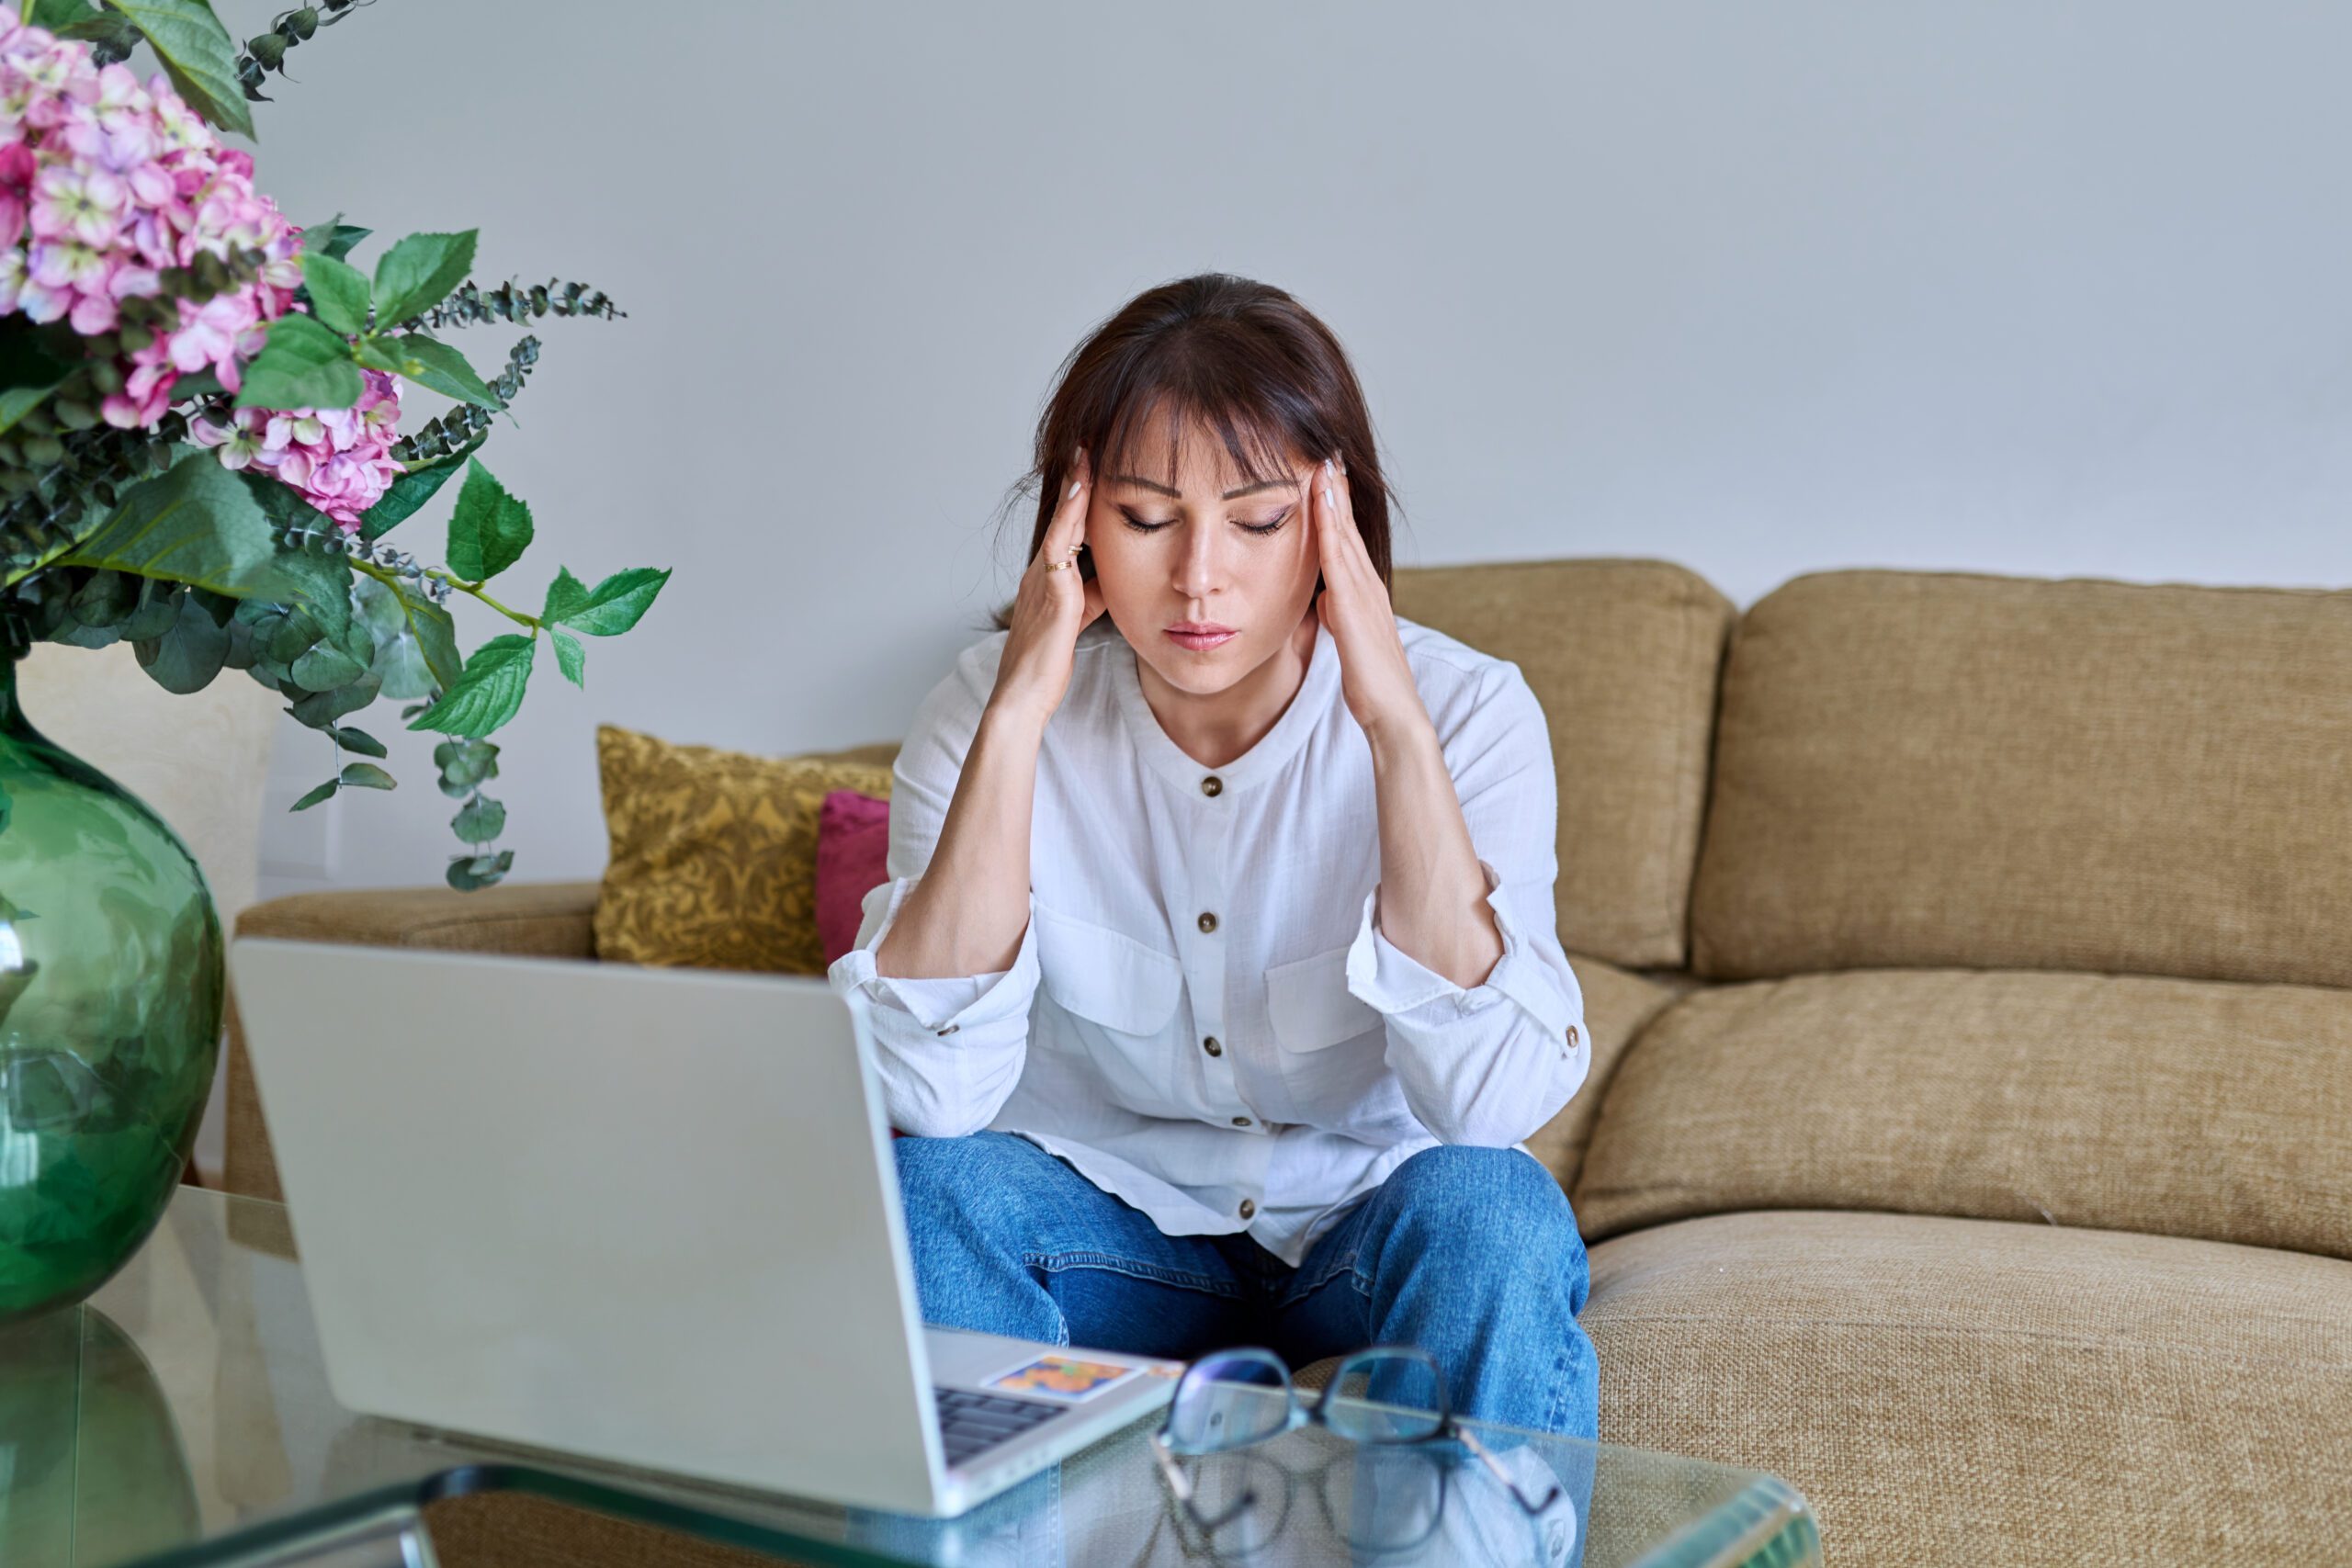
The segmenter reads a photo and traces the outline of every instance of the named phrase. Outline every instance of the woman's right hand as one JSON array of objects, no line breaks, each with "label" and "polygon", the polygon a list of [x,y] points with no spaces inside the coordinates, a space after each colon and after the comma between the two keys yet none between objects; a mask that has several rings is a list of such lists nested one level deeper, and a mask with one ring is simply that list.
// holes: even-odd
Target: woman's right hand
[{"label": "woman's right hand", "polygon": [[[1071,470],[1074,476],[1046,526],[1038,552],[1024,570],[1009,619],[1008,637],[989,705],[1026,716],[1042,729],[1066,696],[1073,668],[1075,642],[1080,633],[1104,612],[1104,600],[1098,581],[1082,580],[1078,550],[1086,541],[1086,524],[1092,495],[1091,459],[1081,447]],[[1049,570],[1056,562],[1069,564]]]}]

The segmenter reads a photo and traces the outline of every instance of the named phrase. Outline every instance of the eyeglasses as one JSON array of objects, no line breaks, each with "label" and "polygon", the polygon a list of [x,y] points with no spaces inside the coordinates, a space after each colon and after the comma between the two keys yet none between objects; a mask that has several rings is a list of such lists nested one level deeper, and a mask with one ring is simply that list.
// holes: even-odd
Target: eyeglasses
[{"label": "eyeglasses", "polygon": [[[1164,1423],[1152,1438],[1154,1455],[1171,1492],[1205,1540],[1232,1554],[1249,1551],[1278,1536],[1295,1485],[1310,1483],[1331,1530],[1358,1551],[1401,1551],[1419,1545],[1435,1531],[1443,1508],[1450,1469],[1437,1461],[1438,1445],[1455,1441],[1478,1460],[1529,1517],[1540,1515],[1562,1495],[1556,1483],[1540,1499],[1532,1499],[1451,1410],[1442,1371],[1428,1352],[1409,1346],[1373,1347],[1344,1358],[1313,1404],[1301,1399],[1285,1364],[1271,1351],[1252,1347],[1215,1353],[1193,1363],[1180,1380]],[[1178,1456],[1226,1456],[1313,1423],[1338,1437],[1375,1449],[1346,1471],[1354,1493],[1334,1505],[1339,1454],[1310,1471],[1298,1471],[1261,1454],[1217,1471],[1200,1487],[1177,1461]],[[1279,1476],[1282,1491],[1277,1504],[1261,1502]],[[1204,1507],[1200,1493],[1221,1494]]]}]

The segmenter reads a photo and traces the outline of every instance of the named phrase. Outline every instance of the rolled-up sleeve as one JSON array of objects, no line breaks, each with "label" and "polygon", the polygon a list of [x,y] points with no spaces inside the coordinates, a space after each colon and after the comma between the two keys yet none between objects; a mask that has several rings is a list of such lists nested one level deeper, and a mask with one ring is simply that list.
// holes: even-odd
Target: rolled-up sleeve
[{"label": "rolled-up sleeve", "polygon": [[1448,764],[1479,862],[1503,953],[1479,985],[1466,988],[1427,967],[1390,942],[1377,925],[1378,887],[1366,895],[1345,965],[1348,990],[1384,1016],[1387,1058],[1411,1109],[1432,1135],[1446,1143],[1510,1147],[1543,1127],[1579,1089],[1591,1065],[1580,985],[1556,937],[1556,788],[1548,733],[1540,705],[1512,665],[1483,689],[1477,705],[1443,741]]},{"label": "rolled-up sleeve", "polygon": [[1011,969],[973,976],[915,978],[877,975],[874,954],[929,866],[989,689],[981,671],[963,662],[923,700],[894,764],[887,866],[890,879],[866,892],[859,931],[851,948],[828,967],[828,980],[869,1033],[890,1125],[921,1136],[955,1136],[985,1128],[1017,1083],[1025,1062],[1031,1006],[1039,980],[1033,901]]}]

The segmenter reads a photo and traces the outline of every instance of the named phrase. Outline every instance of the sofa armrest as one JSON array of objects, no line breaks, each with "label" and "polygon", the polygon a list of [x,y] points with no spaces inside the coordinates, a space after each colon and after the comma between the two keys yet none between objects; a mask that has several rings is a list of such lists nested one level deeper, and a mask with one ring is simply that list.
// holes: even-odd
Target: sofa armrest
[{"label": "sofa armrest", "polygon": [[[236,935],[369,945],[423,948],[587,960],[594,958],[594,915],[600,882],[504,884],[470,894],[442,887],[322,891],[290,896],[247,907],[235,922]],[[232,994],[227,1008],[228,1053],[222,1186],[232,1192],[282,1201],[282,1192]]]}]

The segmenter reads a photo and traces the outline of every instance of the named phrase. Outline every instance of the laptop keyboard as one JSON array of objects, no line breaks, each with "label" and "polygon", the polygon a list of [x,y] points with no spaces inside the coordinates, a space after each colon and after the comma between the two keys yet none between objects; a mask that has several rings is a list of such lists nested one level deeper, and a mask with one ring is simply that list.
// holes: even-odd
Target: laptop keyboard
[{"label": "laptop keyboard", "polygon": [[933,1387],[946,1463],[952,1468],[1014,1437],[1030,1430],[1060,1413],[1064,1406],[1035,1401],[985,1394],[943,1387]]}]

